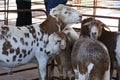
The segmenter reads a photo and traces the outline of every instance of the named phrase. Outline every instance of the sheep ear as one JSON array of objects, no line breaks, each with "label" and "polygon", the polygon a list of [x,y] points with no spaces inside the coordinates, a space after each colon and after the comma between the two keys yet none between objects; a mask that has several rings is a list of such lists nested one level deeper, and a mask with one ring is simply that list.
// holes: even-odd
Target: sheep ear
[{"label": "sheep ear", "polygon": [[58,20],[58,16],[60,12],[54,8],[55,9],[51,9],[50,14],[51,16],[57,20]]},{"label": "sheep ear", "polygon": [[55,7],[50,10],[50,15],[54,17],[59,14],[61,13],[59,12],[63,9],[64,5],[63,4],[59,4],[59,5]]},{"label": "sheep ear", "polygon": [[105,24],[101,22],[101,26],[104,28],[108,29],[108,31],[111,31],[109,27]]},{"label": "sheep ear", "polygon": [[60,4],[54,8],[56,8],[57,11],[58,9],[58,11],[63,9],[65,6],[62,4]]},{"label": "sheep ear", "polygon": [[89,22],[87,22],[81,26],[88,26],[92,23],[91,22],[90,20]]},{"label": "sheep ear", "polygon": [[66,47],[66,44],[65,40],[61,40],[60,48],[63,49],[67,48]]}]

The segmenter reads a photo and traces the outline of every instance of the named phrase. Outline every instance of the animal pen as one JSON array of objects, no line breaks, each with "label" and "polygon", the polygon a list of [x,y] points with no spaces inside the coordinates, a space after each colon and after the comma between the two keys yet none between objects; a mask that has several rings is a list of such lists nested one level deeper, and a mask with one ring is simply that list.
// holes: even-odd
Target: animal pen
[{"label": "animal pen", "polygon": [[[120,3],[120,1],[104,0],[79,0],[73,1],[69,0],[67,4],[67,6],[70,6],[78,10],[82,13],[83,17],[84,18],[88,17],[92,17],[97,18],[103,21],[112,28],[110,29],[116,28],[115,32],[116,31],[120,31],[120,6],[115,5],[115,4]],[[10,75],[5,71],[0,68],[0,80],[31,80],[38,80],[38,73],[37,66],[33,64],[27,64],[27,65],[16,68],[13,71],[13,75]],[[3,18],[0,18],[0,24],[11,25],[15,25],[16,17],[15,18],[13,15],[16,15],[16,13],[18,10],[16,10],[15,5],[15,1],[15,0],[13,0],[14,1],[14,2],[12,2],[12,0],[5,0],[0,0],[0,16]],[[33,15],[32,14],[33,20],[33,24],[43,22],[46,18],[46,13],[44,7],[44,2],[41,0],[35,0],[33,1],[32,2],[32,9],[30,10],[19,10],[21,11],[32,11]],[[55,75],[58,74],[56,67],[54,71],[55,77],[54,75],[53,79],[58,80],[60,79]],[[52,67],[58,66],[53,62],[52,64],[48,64],[48,67]],[[80,28],[75,26],[74,29],[79,32]],[[113,80],[116,80],[116,76],[113,76]],[[107,4],[109,5],[105,6],[107,2]],[[40,22],[37,21],[40,20]],[[48,74],[50,73],[48,72],[47,72]],[[113,12],[115,13],[110,13]],[[101,11],[103,12],[100,12]],[[109,13],[106,13],[107,12]],[[21,77],[22,76],[24,77]]]}]

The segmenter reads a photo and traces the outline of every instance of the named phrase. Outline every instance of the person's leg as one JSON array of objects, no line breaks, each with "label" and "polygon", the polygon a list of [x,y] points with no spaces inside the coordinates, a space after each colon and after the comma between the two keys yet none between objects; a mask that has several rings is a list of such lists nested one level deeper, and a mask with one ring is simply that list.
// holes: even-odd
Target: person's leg
[{"label": "person's leg", "polygon": [[48,2],[47,2],[44,0],[45,7],[47,14],[48,12],[48,7],[47,9]]},{"label": "person's leg", "polygon": [[[16,26],[21,26],[28,25],[32,24],[32,13],[30,12],[18,12],[18,18],[17,16]],[[23,9],[31,9],[31,2],[22,1],[18,1],[18,3],[16,0],[17,8],[18,10]]]},{"label": "person's leg", "polygon": [[[32,23],[32,12],[31,11],[29,12],[25,12],[25,16],[26,18],[25,17],[26,24],[24,25],[31,25]],[[31,2],[26,2],[25,5],[26,5],[26,9],[31,9]]]},{"label": "person's leg", "polygon": [[47,13],[49,13],[51,9],[55,7],[60,4],[62,4],[66,5],[67,1],[68,0],[50,0],[45,4]]},{"label": "person's leg", "polygon": [[[22,24],[22,17],[24,16],[23,13],[24,12],[17,12],[17,15],[16,26],[21,26]],[[22,2],[16,1],[17,9],[18,10],[22,9],[21,8]]]}]

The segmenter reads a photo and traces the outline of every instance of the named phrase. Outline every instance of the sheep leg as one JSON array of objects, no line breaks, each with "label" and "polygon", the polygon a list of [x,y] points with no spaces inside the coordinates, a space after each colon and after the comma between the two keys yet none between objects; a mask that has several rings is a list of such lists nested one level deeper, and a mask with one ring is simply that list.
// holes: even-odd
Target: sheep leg
[{"label": "sheep leg", "polygon": [[110,80],[112,80],[113,71],[113,67],[111,65],[110,72]]},{"label": "sheep leg", "polygon": [[105,80],[110,80],[110,74],[111,76],[110,71],[110,65],[109,68],[106,72],[105,70],[104,79]]},{"label": "sheep leg", "polygon": [[47,71],[48,73],[47,78],[48,80],[52,80],[54,72],[54,60],[49,60],[48,63],[49,67],[48,65]]},{"label": "sheep leg", "polygon": [[43,55],[38,55],[37,57],[36,55],[37,62],[38,60],[38,65],[39,73],[41,76],[40,75],[41,79],[39,80],[46,80],[46,69],[47,65],[48,57]]},{"label": "sheep leg", "polygon": [[71,70],[70,70],[66,72],[67,76],[68,76],[69,80],[75,80],[75,75],[73,71]]},{"label": "sheep leg", "polygon": [[58,65],[58,70],[60,74],[59,73],[60,80],[61,80],[65,79],[63,77],[63,69],[61,65]]},{"label": "sheep leg", "polygon": [[58,66],[57,67],[59,72],[59,76],[60,80],[63,80],[63,69],[60,58],[60,55],[56,56],[55,55],[55,59]]},{"label": "sheep leg", "polygon": [[120,80],[120,70],[117,70],[117,80]]}]

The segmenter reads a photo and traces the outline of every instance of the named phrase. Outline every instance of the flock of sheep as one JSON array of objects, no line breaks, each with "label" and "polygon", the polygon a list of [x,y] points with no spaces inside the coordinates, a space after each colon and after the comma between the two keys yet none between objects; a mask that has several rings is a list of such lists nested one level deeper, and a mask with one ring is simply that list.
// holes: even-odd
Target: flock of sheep
[{"label": "flock of sheep", "polygon": [[[39,70],[41,78],[41,80],[50,80],[46,78],[46,71],[47,63],[51,60],[49,59],[54,59],[56,62],[58,66],[59,74],[61,80],[66,79],[73,80],[77,79],[78,80],[111,80],[112,78],[113,70],[116,69],[117,71],[117,80],[120,80],[120,33],[118,32],[110,32],[109,27],[99,20],[92,18],[87,18],[83,20],[82,19],[82,15],[77,11],[70,7],[61,4],[51,10],[50,13],[45,21],[39,25],[25,26],[18,28],[11,27],[3,25],[0,29],[0,66],[6,69],[10,72],[12,72],[12,68],[25,64],[29,62],[34,62],[31,60],[35,60],[38,65]],[[80,34],[78,34],[72,27],[68,26],[75,23],[80,23],[81,21],[81,27]],[[12,32],[16,30],[18,31],[16,32]],[[18,49],[19,46],[19,51],[17,51]]]}]

